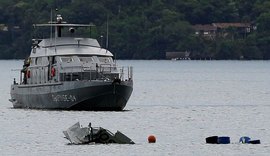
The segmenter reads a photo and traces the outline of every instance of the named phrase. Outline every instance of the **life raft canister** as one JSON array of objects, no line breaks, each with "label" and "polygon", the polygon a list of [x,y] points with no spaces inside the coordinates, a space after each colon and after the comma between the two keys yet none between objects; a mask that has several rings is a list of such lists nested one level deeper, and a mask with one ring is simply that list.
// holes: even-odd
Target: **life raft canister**
[{"label": "life raft canister", "polygon": [[51,77],[54,77],[55,75],[55,68],[53,66],[51,69]]},{"label": "life raft canister", "polygon": [[27,78],[30,78],[30,70],[27,70],[26,75]]}]

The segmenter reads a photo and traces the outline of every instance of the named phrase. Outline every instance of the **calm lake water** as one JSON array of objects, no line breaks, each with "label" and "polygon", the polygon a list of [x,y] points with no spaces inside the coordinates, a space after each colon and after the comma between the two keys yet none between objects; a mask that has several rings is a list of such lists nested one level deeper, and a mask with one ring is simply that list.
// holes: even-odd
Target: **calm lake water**
[{"label": "calm lake water", "polygon": [[[49,111],[18,109],[13,109],[12,104],[8,101],[10,88],[13,78],[19,79],[19,70],[23,64],[23,60],[1,60],[0,65],[0,128],[0,155],[37,155],[41,156],[56,155],[171,155],[270,155],[270,61],[139,61],[135,60],[117,61],[121,65],[132,65],[134,69],[134,91],[124,112],[65,111]],[[119,145],[115,144],[105,145],[69,145],[62,132],[78,121],[85,127],[91,121],[93,126],[100,126],[108,129],[113,132],[119,130],[131,138],[137,144],[133,145]],[[205,144],[205,138],[212,135],[225,136],[231,136],[231,144],[225,145],[215,145]],[[248,136],[254,139],[260,139],[262,144],[256,145],[238,144],[240,136]],[[147,144],[147,137],[151,134],[155,135],[158,141],[154,144]]]}]

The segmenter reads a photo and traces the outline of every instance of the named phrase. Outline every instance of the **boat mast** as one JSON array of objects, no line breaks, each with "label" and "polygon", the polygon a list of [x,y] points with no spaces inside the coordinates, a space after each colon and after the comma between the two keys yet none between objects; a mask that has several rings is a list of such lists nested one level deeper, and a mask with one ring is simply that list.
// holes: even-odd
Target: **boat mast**
[{"label": "boat mast", "polygon": [[108,33],[109,34],[108,21],[108,13],[107,15],[107,19],[106,32],[107,30],[106,37],[106,52],[107,54],[108,47],[109,37]]},{"label": "boat mast", "polygon": [[[50,31],[50,42],[52,45],[52,37],[53,31],[52,33],[53,30],[51,29],[53,29],[51,24]],[[52,17],[53,19],[52,15],[53,17],[53,12],[51,8],[51,13],[50,17],[51,15],[50,19],[50,23],[54,22],[51,20],[53,20]]]},{"label": "boat mast", "polygon": [[[55,27],[57,28],[56,35],[57,37],[61,37],[62,33],[61,35],[61,31],[62,27],[58,25]],[[62,21],[63,19],[61,15],[57,15],[56,21],[57,19],[56,23],[57,21],[57,24],[62,24]]]}]

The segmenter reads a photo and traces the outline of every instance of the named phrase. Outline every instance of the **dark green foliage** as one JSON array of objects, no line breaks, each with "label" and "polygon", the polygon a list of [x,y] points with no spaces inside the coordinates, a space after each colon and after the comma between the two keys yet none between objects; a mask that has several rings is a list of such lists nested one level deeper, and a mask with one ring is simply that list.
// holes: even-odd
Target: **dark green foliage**
[{"label": "dark green foliage", "polygon": [[[0,0],[0,24],[7,26],[9,31],[4,31],[0,30],[0,59],[26,58],[29,54],[31,45],[31,39],[33,35],[32,28],[32,24],[37,23],[47,23],[50,19],[51,9],[57,8],[67,22],[72,23],[92,23],[97,26],[92,30],[92,37],[97,38],[101,45],[105,48],[106,38],[106,31],[107,17],[109,24],[109,42],[108,49],[114,53],[117,58],[126,59],[165,59],[165,51],[190,51],[192,59],[270,59],[270,4],[269,0],[224,0],[220,1],[214,0],[97,0]],[[194,35],[194,31],[191,26],[195,24],[210,24],[216,22],[249,22],[253,23],[257,26],[257,30],[247,35],[240,34],[233,28],[227,29],[231,33],[225,38],[219,37],[215,40],[211,40],[200,37]],[[19,25],[19,29],[15,28]],[[103,38],[99,38],[102,34]]]}]

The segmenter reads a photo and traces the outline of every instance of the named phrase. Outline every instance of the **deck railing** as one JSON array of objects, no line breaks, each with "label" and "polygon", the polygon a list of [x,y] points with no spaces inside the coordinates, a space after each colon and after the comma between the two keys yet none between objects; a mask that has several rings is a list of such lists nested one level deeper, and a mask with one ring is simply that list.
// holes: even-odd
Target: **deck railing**
[{"label": "deck railing", "polygon": [[105,65],[101,65],[98,67],[93,68],[89,67],[77,66],[76,67],[72,66],[61,67],[61,68],[60,72],[59,69],[55,67],[57,66],[51,66],[56,69],[55,70],[55,76],[51,76],[51,72],[47,66],[45,67],[29,67],[28,69],[30,72],[30,77],[26,79],[26,71],[24,74],[20,73],[20,84],[39,84],[57,82],[68,81],[89,80],[87,81],[97,80],[110,81],[114,81],[115,79],[119,79],[122,81],[129,81],[133,79],[133,67],[129,66],[122,67],[118,67]]},{"label": "deck railing", "polygon": [[[78,68],[75,70],[72,69],[66,70],[67,67],[65,67],[62,73],[60,70],[59,75],[59,81],[70,81],[87,80],[91,81],[93,80],[97,80],[112,81],[115,79],[119,79],[122,81],[132,80],[133,78],[133,68],[129,66],[123,67],[114,67],[101,65],[95,69],[82,67],[81,70],[78,70]],[[69,68],[74,68],[72,67],[68,67]]]}]

